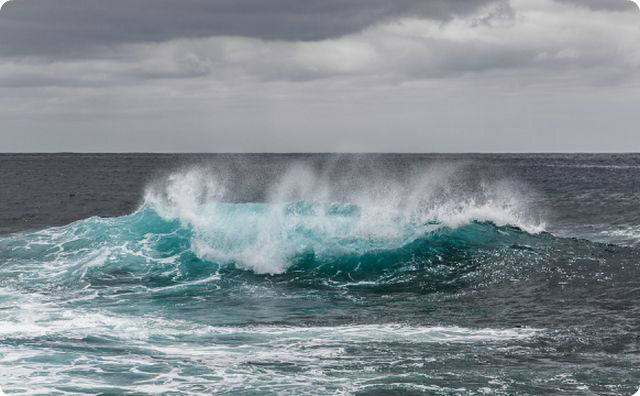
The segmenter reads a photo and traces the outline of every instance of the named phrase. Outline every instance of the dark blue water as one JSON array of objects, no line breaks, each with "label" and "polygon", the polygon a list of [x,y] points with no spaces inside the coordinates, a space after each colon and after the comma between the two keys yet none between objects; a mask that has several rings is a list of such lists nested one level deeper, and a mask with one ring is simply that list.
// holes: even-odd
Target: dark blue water
[{"label": "dark blue water", "polygon": [[632,395],[640,385],[640,155],[69,155],[53,155],[0,155],[0,385],[6,394],[363,395],[522,395],[553,394],[582,395]]}]

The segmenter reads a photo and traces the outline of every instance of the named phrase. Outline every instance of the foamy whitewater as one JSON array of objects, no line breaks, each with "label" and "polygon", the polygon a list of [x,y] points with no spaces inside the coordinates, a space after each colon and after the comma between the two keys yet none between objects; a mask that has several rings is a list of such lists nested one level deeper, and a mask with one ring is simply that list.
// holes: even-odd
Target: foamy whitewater
[{"label": "foamy whitewater", "polygon": [[[507,172],[485,159],[392,157],[231,157],[185,160],[148,177],[137,208],[124,215],[107,217],[92,216],[63,225],[16,231],[0,236],[0,385],[6,394],[254,394],[258,395],[393,394],[633,394],[639,377],[640,264],[635,233],[640,225],[630,217],[606,224],[595,209],[590,221],[579,212],[598,206],[598,197],[612,190],[596,185],[605,171],[618,186],[621,178],[634,178],[635,156],[616,167],[579,157],[553,161],[547,159],[497,158],[512,165]],[[582,206],[570,202],[577,194],[559,195],[570,184],[584,183]],[[129,167],[136,158],[113,157],[114,175],[123,160]],[[573,176],[548,186],[562,169],[569,169]],[[88,167],[98,159],[70,157]],[[631,203],[623,193],[615,199]]]}]

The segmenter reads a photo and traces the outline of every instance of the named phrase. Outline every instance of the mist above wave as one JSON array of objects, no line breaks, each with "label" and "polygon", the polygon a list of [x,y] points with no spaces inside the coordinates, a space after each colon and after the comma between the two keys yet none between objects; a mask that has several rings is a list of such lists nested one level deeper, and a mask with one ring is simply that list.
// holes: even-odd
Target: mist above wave
[{"label": "mist above wave", "polygon": [[296,279],[310,286],[365,284],[412,288],[425,291],[451,290],[464,286],[461,275],[484,263],[526,253],[519,246],[546,245],[548,238],[529,235],[543,230],[544,225],[528,209],[527,189],[515,182],[481,174],[469,165],[439,165],[400,174],[386,171],[384,164],[369,165],[336,163],[316,167],[303,162],[283,169],[230,170],[213,166],[188,167],[149,183],[142,206],[130,215],[112,218],[90,218],[65,226],[0,238],[0,258],[6,258],[3,272],[21,275],[5,279],[23,285],[47,284],[70,288],[132,286],[159,291],[176,287],[198,288],[251,274],[283,275],[283,283]]},{"label": "mist above wave", "polygon": [[[427,234],[445,228],[453,229],[475,222],[490,222],[498,226],[511,225],[534,234],[544,230],[544,223],[531,214],[527,206],[526,189],[512,181],[492,179],[481,175],[470,175],[469,166],[445,165],[415,170],[408,175],[393,175],[369,166],[334,163],[319,169],[303,163],[295,163],[264,185],[264,180],[247,178],[229,171],[204,167],[185,168],[151,184],[147,189],[143,207],[152,209],[167,221],[177,221],[192,232],[191,248],[199,258],[220,263],[232,263],[241,268],[260,273],[281,274],[291,265],[293,256],[311,254],[323,258],[345,255],[360,255],[368,252],[398,249]],[[233,202],[239,185],[243,190],[262,189],[263,202]]]}]

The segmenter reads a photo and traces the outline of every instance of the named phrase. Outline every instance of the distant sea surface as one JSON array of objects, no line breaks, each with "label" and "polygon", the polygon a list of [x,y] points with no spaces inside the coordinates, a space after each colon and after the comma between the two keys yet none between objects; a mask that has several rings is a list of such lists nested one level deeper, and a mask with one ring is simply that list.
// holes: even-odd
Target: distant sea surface
[{"label": "distant sea surface", "polygon": [[0,388],[7,394],[76,395],[80,394],[139,395],[632,395],[640,385],[640,154],[492,154],[358,155],[300,154],[292,155],[0,154]]}]

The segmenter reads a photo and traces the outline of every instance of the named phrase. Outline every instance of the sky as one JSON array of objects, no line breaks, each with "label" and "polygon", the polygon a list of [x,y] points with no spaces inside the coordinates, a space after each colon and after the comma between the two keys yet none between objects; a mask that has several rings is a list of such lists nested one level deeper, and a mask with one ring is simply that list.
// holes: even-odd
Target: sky
[{"label": "sky", "polygon": [[0,8],[0,152],[530,152],[640,152],[640,10],[635,2],[622,0],[10,0]]}]

